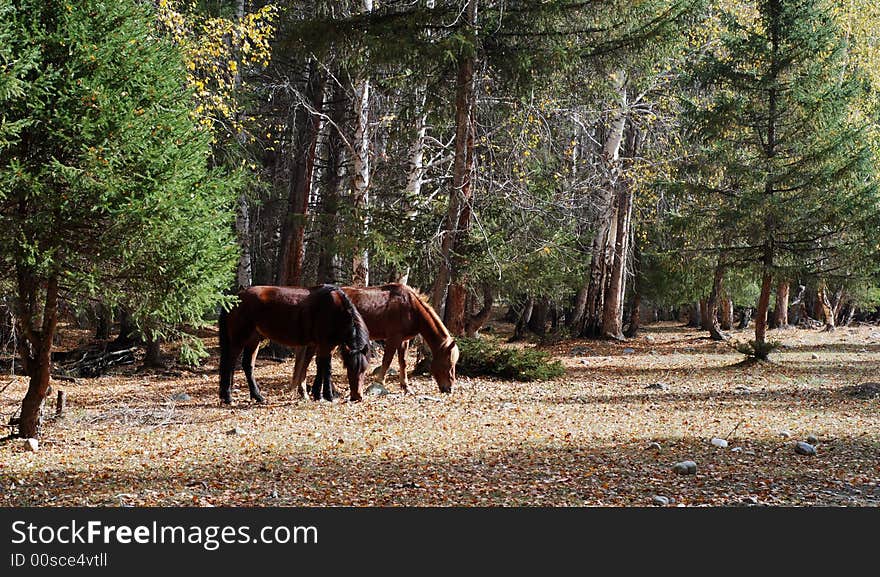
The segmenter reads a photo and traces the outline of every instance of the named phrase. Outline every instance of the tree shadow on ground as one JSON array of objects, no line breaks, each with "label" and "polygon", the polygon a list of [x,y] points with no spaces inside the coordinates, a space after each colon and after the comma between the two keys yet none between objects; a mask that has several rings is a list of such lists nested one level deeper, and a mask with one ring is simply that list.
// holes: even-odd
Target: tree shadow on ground
[{"label": "tree shadow on ground", "polygon": [[[703,439],[685,438],[640,439],[626,444],[599,444],[556,446],[522,446],[454,456],[436,455],[417,457],[400,454],[381,456],[347,456],[328,452],[280,454],[266,449],[259,454],[234,453],[224,462],[189,463],[185,469],[152,466],[106,467],[88,471],[58,467],[46,471],[18,471],[12,488],[0,496],[2,506],[154,506],[214,505],[219,506],[578,506],[589,505],[622,506],[651,504],[653,495],[664,495],[686,505],[880,505],[880,488],[868,480],[876,475],[876,456],[880,448],[877,439],[823,439],[817,456],[806,457],[793,453],[792,443],[742,437],[728,440],[745,450],[738,452],[716,448]],[[678,476],[671,471],[674,463],[687,458],[699,463],[696,475]],[[649,439],[660,443],[662,451],[645,448]],[[11,479],[0,472],[0,483],[9,488]]]}]

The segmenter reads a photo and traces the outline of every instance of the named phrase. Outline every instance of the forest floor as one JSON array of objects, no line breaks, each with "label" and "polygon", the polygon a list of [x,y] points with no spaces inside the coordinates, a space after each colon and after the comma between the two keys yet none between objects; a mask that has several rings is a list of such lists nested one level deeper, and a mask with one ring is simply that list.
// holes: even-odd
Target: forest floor
[{"label": "forest floor", "polygon": [[[258,405],[249,401],[241,370],[236,373],[232,408],[218,405],[216,332],[204,333],[211,356],[197,370],[144,371],[131,366],[101,378],[52,383],[67,393],[65,417],[54,420],[54,397],[47,400],[39,450],[29,453],[20,438],[0,442],[0,506],[339,506],[648,506],[659,496],[683,506],[879,506],[880,498],[880,397],[853,396],[849,387],[880,380],[880,326],[843,327],[831,333],[798,329],[771,331],[770,339],[783,342],[768,364],[738,365],[744,356],[676,323],[657,323],[627,342],[566,341],[542,347],[564,363],[567,374],[553,382],[525,383],[461,377],[452,395],[441,395],[429,376],[412,378],[413,395],[401,395],[394,377],[386,385],[391,394],[359,403],[306,401],[286,390],[293,361],[258,360],[256,375],[268,402]],[[17,408],[27,388],[23,377],[0,376],[0,411],[4,424]],[[819,438],[814,456],[795,454],[794,445],[812,435]],[[697,463],[694,475],[676,475],[672,465],[687,459]],[[345,378],[338,359],[334,359],[334,378],[340,391]],[[732,331],[736,341],[748,340],[749,331]],[[710,443],[713,436],[728,441],[726,449]],[[492,335],[508,328],[496,323]]]}]

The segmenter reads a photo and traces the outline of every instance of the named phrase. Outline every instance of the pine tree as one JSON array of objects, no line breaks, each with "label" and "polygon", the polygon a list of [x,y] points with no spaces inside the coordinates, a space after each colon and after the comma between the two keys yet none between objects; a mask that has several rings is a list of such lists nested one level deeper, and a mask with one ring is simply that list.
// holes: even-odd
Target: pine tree
[{"label": "pine tree", "polygon": [[704,229],[717,231],[716,241],[725,240],[721,250],[733,260],[756,263],[760,270],[761,285],[752,354],[765,360],[772,347],[766,341],[767,314],[774,277],[788,263],[813,262],[817,267],[858,244],[878,206],[872,153],[865,144],[866,123],[854,121],[852,106],[864,87],[845,59],[846,43],[833,22],[826,2],[819,0],[760,0],[753,16],[725,14],[722,40],[695,64],[690,80],[701,95],[686,104],[688,123],[701,144],[697,160],[685,167],[684,186],[704,201],[715,206],[713,221],[704,223]]},{"label": "pine tree", "polygon": [[12,63],[31,62],[26,72],[18,76],[22,89],[0,92],[4,126],[18,127],[0,148],[0,227],[7,234],[0,248],[0,275],[9,274],[15,286],[20,355],[30,382],[21,410],[19,433],[29,438],[38,432],[40,407],[49,386],[51,350],[62,301],[73,302],[101,296],[108,302],[127,302],[139,322],[157,332],[181,322],[198,323],[206,311],[216,307],[231,279],[236,257],[231,210],[234,179],[207,170],[211,135],[198,127],[192,114],[193,98],[186,86],[185,67],[177,49],[155,30],[152,8],[134,0],[98,4],[85,0],[1,0],[3,58]]}]

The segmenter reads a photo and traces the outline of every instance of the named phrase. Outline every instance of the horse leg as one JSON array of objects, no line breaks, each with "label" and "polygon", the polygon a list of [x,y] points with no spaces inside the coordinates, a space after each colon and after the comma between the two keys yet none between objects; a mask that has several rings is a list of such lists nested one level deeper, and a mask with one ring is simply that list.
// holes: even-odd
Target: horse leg
[{"label": "horse leg", "polygon": [[398,344],[395,340],[389,339],[385,341],[384,348],[383,359],[381,365],[374,374],[374,380],[384,385],[388,369],[393,359],[395,351],[397,348]]},{"label": "horse leg", "polygon": [[410,341],[406,340],[401,342],[397,350],[399,369],[399,375],[400,385],[404,393],[409,393],[408,384],[408,378],[406,364],[406,357]]},{"label": "horse leg", "polygon": [[299,398],[306,398],[307,394],[307,388],[305,384],[305,380],[308,366],[314,355],[315,351],[313,346],[301,346],[296,348],[294,370],[291,379],[291,389],[297,390]]},{"label": "horse leg", "polygon": [[325,401],[333,402],[335,395],[331,380],[331,375],[332,371],[331,366],[332,357],[329,353],[324,359],[325,367],[323,372],[324,378],[323,382],[322,395]]},{"label": "horse leg", "polygon": [[255,361],[259,348],[260,341],[258,337],[249,341],[245,345],[242,355],[242,367],[248,383],[251,398],[258,403],[262,403],[264,399],[260,391],[253,375],[253,370]]},{"label": "horse leg", "polygon": [[231,392],[237,360],[242,351],[242,347],[230,345],[227,351],[221,352],[220,367],[220,384],[219,393],[220,399],[223,404],[231,404]]}]

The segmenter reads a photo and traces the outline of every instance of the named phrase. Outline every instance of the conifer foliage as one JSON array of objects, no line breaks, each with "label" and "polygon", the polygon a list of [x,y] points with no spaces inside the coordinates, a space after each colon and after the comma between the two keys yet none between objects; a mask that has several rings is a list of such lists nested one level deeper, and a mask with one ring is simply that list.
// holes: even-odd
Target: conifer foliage
[{"label": "conifer foliage", "polygon": [[230,284],[236,255],[230,208],[236,179],[209,171],[210,136],[192,118],[192,95],[186,87],[185,67],[177,49],[155,30],[155,17],[148,4],[131,0],[98,3],[87,0],[1,0],[0,5],[0,225],[5,234],[0,247],[0,282],[8,283],[15,295],[20,355],[31,383],[21,407],[19,434],[34,437],[39,425],[39,410],[49,384],[51,349],[61,306],[99,296],[107,302],[127,302],[139,322],[158,332],[174,323],[197,322],[223,299],[223,289]]},{"label": "conifer foliage", "polygon": [[878,205],[872,154],[865,134],[870,124],[858,115],[853,106],[865,86],[847,64],[845,37],[839,33],[824,0],[761,0],[750,18],[741,13],[724,15],[725,28],[718,43],[698,59],[689,78],[697,95],[685,104],[689,127],[700,141],[700,153],[686,164],[684,187],[715,208],[705,230],[718,232],[718,247],[731,260],[754,263],[760,269],[761,289],[755,321],[754,356],[765,359],[772,347],[766,346],[767,314],[772,286],[781,269],[796,263],[821,274],[843,265],[843,256],[865,245],[865,235],[872,233]]}]

